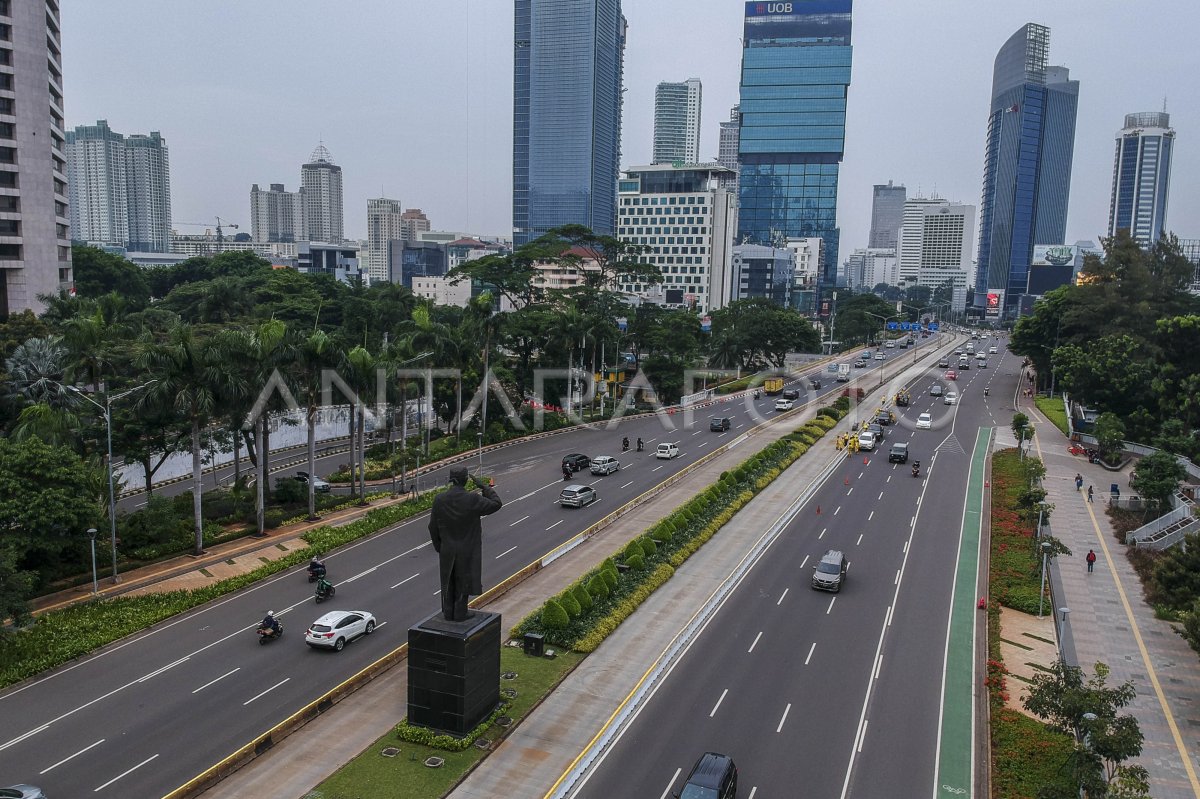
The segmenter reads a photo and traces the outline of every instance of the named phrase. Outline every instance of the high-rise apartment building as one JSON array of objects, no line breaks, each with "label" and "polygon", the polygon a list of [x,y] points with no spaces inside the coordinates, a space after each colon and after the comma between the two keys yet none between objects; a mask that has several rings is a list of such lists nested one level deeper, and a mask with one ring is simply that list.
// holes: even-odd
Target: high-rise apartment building
[{"label": "high-rise apartment building", "polygon": [[319,144],[301,170],[301,184],[304,200],[305,240],[341,244],[344,239],[343,216],[343,195],[341,167],[334,163],[329,151],[323,144]]},{"label": "high-rise apartment building", "polygon": [[407,241],[417,241],[421,234],[431,230],[430,220],[421,209],[406,209],[401,215],[400,223],[401,227],[401,239]]},{"label": "high-rise apartment building", "polygon": [[894,185],[890,179],[886,185],[874,184],[873,191],[872,216],[868,249],[895,248],[900,227],[905,212],[906,190],[904,185]]},{"label": "high-rise apartment building", "polygon": [[660,82],[656,88],[654,117],[653,164],[680,162],[691,164],[698,163],[701,126],[702,85],[698,78],[690,78],[682,82]]},{"label": "high-rise apartment building", "polygon": [[995,59],[980,209],[980,235],[974,305],[991,319],[1011,319],[1017,314],[1020,295],[1026,291],[1034,244],[1060,244],[1064,242],[1079,88],[1065,67],[1047,66],[1050,29],[1030,22],[1017,31],[1001,48]]},{"label": "high-rise apartment building", "polygon": [[817,237],[824,239],[826,256],[822,286],[832,286],[836,278],[839,238],[836,210],[839,164],[843,157],[847,95],[851,72],[851,0],[793,0],[789,2],[746,2],[740,96],[739,175],[738,242],[781,246],[787,239]]},{"label": "high-rise apartment building", "polygon": [[967,303],[971,277],[971,255],[974,249],[975,207],[938,198],[916,198],[906,200],[896,253],[900,286],[921,285],[932,289],[950,288],[955,311],[964,310]]},{"label": "high-rise apartment building", "polygon": [[402,216],[404,212],[400,201],[384,198],[368,199],[367,208],[367,246],[360,259],[360,265],[371,281],[387,281],[389,277],[389,241],[405,239],[402,227]]},{"label": "high-rise apartment building", "polygon": [[657,267],[664,277],[661,284],[624,284],[619,288],[653,303],[675,307],[691,307],[703,313],[724,307],[732,297],[731,255],[737,204],[731,191],[720,186],[720,178],[729,171],[718,165],[661,165],[628,168],[619,183],[617,237],[622,241],[648,247],[641,260]]},{"label": "high-rise apartment building", "polygon": [[1170,126],[1166,111],[1125,115],[1124,127],[1117,135],[1108,235],[1113,236],[1121,229],[1129,230],[1132,237],[1145,248],[1156,242],[1163,233],[1168,194],[1175,131]]},{"label": "high-rise apartment building", "polygon": [[619,174],[623,60],[627,23],[621,12],[621,0],[515,0],[514,43],[513,193],[514,243],[523,244],[558,226],[570,223],[583,224],[598,234],[614,235],[616,225],[616,187]]},{"label": "high-rise apartment building", "polygon": [[286,191],[284,184],[269,184],[268,190],[261,190],[258,184],[253,184],[251,190],[251,215],[252,241],[262,243],[288,243],[304,240],[306,233],[304,218],[304,200],[303,191],[291,192]]},{"label": "high-rise apartment building", "polygon": [[738,244],[733,247],[732,267],[733,271],[732,299],[738,300],[762,298],[782,307],[788,307],[794,280],[795,263],[793,251],[787,248],[753,244]]},{"label": "high-rise apartment building", "polygon": [[739,105],[734,105],[731,110],[729,119],[720,123],[719,134],[719,142],[717,163],[729,170],[734,174],[721,178],[722,187],[731,188],[736,191],[739,167],[738,158],[738,152],[740,121],[740,109]]},{"label": "high-rise apartment building", "polygon": [[853,250],[847,258],[845,264],[846,286],[852,290],[867,292],[882,284],[893,286],[899,286],[898,266],[895,248],[862,248]]},{"label": "high-rise apartment building", "polygon": [[168,252],[170,247],[171,211],[169,158],[166,142],[158,132],[126,136],[112,130],[104,119],[93,125],[78,126],[66,134],[67,171],[71,203],[71,225],[73,239],[104,246],[120,247],[137,252]]},{"label": "high-rise apartment building", "polygon": [[0,316],[29,309],[39,313],[45,308],[38,295],[54,295],[73,286],[69,224],[59,9],[57,2],[5,1],[0,3],[0,126]]}]

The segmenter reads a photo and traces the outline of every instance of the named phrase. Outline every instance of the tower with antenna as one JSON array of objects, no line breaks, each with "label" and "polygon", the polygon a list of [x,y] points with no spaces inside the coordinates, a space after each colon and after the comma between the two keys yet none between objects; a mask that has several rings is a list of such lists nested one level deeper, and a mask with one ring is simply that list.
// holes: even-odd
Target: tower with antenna
[{"label": "tower with antenna", "polygon": [[301,169],[301,184],[304,197],[305,236],[308,241],[325,242],[339,244],[344,241],[342,168],[336,164],[323,142],[319,142]]}]

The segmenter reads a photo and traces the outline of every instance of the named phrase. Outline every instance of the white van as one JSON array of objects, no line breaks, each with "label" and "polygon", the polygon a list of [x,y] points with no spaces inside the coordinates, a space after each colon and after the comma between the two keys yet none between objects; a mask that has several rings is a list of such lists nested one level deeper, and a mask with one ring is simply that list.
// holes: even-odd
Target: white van
[{"label": "white van", "polygon": [[658,445],[655,455],[656,459],[672,459],[679,455],[679,448],[677,443],[662,443]]}]

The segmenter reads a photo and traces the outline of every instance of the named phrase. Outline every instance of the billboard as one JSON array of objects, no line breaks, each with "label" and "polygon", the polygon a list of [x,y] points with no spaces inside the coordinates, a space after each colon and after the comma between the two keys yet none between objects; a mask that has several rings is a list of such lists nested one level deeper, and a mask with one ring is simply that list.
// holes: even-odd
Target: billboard
[{"label": "billboard", "polygon": [[852,0],[785,0],[781,2],[770,2],[751,0],[745,3],[744,37],[748,40],[775,39],[841,39],[848,43],[851,32]]},{"label": "billboard", "polygon": [[1034,245],[1032,265],[1039,266],[1059,266],[1074,265],[1079,255],[1079,248],[1074,245]]},{"label": "billboard", "polygon": [[997,289],[989,289],[986,295],[985,318],[998,318],[1001,314],[1003,307],[1004,291]]}]

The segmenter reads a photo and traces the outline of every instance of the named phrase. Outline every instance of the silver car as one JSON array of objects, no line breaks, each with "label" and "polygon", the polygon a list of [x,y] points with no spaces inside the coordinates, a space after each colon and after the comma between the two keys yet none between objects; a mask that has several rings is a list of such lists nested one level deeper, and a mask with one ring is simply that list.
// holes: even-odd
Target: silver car
[{"label": "silver car", "polygon": [[598,499],[598,495],[592,487],[580,484],[572,484],[563,488],[560,493],[559,502],[560,506],[581,508],[594,502]]},{"label": "silver car", "polygon": [[620,461],[610,456],[601,455],[592,459],[590,465],[590,472],[594,475],[607,475],[619,471],[621,467]]}]

